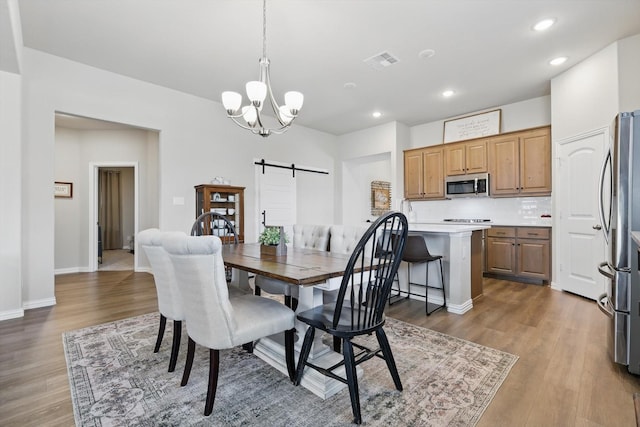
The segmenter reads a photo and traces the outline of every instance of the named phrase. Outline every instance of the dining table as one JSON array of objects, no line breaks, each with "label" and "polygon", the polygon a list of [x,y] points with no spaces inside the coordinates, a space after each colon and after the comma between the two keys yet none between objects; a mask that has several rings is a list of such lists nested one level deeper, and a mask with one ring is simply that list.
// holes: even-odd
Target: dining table
[{"label": "dining table", "polygon": [[[297,312],[301,312],[323,304],[323,292],[335,291],[339,289],[350,255],[330,252],[307,248],[288,247],[286,255],[278,256],[262,254],[259,243],[222,244],[222,255],[225,266],[238,270],[233,276],[231,286],[237,286],[246,291],[252,291],[249,284],[250,274],[263,276],[283,281],[299,288]],[[254,354],[286,375],[288,375],[285,359],[283,334],[277,334],[258,340],[254,345]],[[325,400],[347,386],[345,384],[325,376],[314,370],[308,368],[300,384]],[[314,364],[325,367],[330,367],[341,361],[343,357],[324,342],[322,334],[316,334],[309,358]],[[308,325],[296,320],[296,336],[295,341],[296,361]],[[363,374],[362,368],[358,366],[358,377]]]}]

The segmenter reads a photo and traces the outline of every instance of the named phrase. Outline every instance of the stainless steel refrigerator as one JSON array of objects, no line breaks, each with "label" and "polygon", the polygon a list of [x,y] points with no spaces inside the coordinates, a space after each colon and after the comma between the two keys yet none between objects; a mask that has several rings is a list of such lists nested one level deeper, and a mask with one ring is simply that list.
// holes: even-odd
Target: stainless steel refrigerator
[{"label": "stainless steel refrigerator", "polygon": [[608,278],[606,290],[597,300],[598,307],[612,320],[607,344],[615,362],[627,366],[631,373],[640,374],[640,273],[638,269],[638,247],[631,237],[631,231],[640,231],[640,110],[618,114],[612,125],[611,144],[602,167],[600,179],[600,218],[607,246],[607,259],[598,266],[599,272]]}]

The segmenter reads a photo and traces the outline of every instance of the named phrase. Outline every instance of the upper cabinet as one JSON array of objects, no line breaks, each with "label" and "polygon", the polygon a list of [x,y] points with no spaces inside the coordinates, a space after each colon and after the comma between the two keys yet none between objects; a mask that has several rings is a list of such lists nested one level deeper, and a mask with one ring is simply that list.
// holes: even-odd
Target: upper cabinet
[{"label": "upper cabinet", "polygon": [[490,195],[496,197],[503,197],[525,195],[536,196],[551,195],[551,158],[550,127],[544,127],[535,129],[512,133],[492,138],[488,145],[488,153],[490,180]]},{"label": "upper cabinet", "polygon": [[489,172],[490,197],[545,196],[551,195],[551,133],[550,126],[541,127],[471,140],[413,149],[404,151],[404,162],[405,198],[415,200],[444,199],[444,177]]},{"label": "upper cabinet", "polygon": [[405,198],[417,200],[420,199],[444,199],[443,149],[441,145],[405,151],[404,156],[404,164]]},{"label": "upper cabinet", "polygon": [[451,176],[487,172],[487,145],[486,138],[469,142],[453,143],[444,145],[445,170],[446,176]]}]

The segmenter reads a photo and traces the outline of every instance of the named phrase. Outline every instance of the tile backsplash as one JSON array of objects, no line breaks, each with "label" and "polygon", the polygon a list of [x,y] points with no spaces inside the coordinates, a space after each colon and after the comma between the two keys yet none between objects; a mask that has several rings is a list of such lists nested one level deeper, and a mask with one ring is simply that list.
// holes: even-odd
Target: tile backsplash
[{"label": "tile backsplash", "polygon": [[552,226],[552,217],[541,217],[552,214],[552,204],[551,197],[527,197],[505,198],[465,198],[449,200],[429,201],[404,201],[401,208],[407,216],[411,208],[415,214],[416,222],[440,222],[446,218],[475,218],[489,219],[496,225],[525,225]]}]

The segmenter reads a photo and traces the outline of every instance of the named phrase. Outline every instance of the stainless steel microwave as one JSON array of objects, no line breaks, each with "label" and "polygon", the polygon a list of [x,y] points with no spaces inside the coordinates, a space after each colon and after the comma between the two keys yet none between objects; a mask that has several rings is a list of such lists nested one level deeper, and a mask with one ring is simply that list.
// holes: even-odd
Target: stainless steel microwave
[{"label": "stainless steel microwave", "polygon": [[489,196],[489,173],[482,173],[480,174],[472,174],[457,176],[450,176],[445,179],[445,194],[447,198],[480,197],[485,197]]}]

